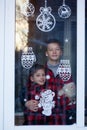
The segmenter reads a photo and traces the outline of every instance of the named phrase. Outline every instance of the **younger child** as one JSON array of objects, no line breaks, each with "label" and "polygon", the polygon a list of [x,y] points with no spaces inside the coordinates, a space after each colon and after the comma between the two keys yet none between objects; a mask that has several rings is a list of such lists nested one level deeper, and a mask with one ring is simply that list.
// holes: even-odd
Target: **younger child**
[{"label": "younger child", "polygon": [[[32,101],[37,100],[38,102],[38,103],[36,107],[36,111],[32,111],[32,107],[31,109],[28,109],[26,106],[24,113],[25,120],[24,125],[41,125],[49,123],[47,121],[47,119],[50,119],[50,116],[52,113],[52,109],[55,105],[55,101],[54,103],[53,98],[55,96],[54,91],[53,93],[50,89],[46,89],[45,86],[45,69],[43,65],[36,64],[30,69],[29,76],[28,88],[27,95],[27,100],[34,100]],[[49,116],[49,117],[45,117],[48,116]]]},{"label": "younger child", "polygon": [[[28,86],[27,90],[28,88],[27,95],[28,100],[33,100],[33,101],[35,100],[35,96],[40,94],[40,92],[44,89],[46,88],[44,87],[45,81],[45,69],[42,65],[37,64],[33,65],[34,66],[30,69],[29,74],[29,76]],[[38,124],[36,125],[41,124],[45,123],[44,122],[44,118],[41,113],[41,109],[38,109],[38,112],[37,109],[36,107],[36,110],[37,112],[31,110],[27,108],[25,108],[24,114],[25,120],[24,125],[33,125]]]}]

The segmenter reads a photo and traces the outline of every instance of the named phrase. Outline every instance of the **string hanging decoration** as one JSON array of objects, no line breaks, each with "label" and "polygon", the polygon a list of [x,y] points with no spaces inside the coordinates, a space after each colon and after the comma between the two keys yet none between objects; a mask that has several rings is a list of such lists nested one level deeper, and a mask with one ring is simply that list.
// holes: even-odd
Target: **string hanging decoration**
[{"label": "string hanging decoration", "polygon": [[40,15],[38,15],[38,17],[36,19],[36,24],[39,30],[43,31],[44,32],[48,32],[52,30],[55,26],[56,22],[55,18],[51,13],[52,10],[51,7],[47,7],[47,0],[45,0],[45,7],[40,7]]},{"label": "string hanging decoration", "polygon": [[71,75],[71,70],[70,61],[68,60],[60,60],[60,63],[57,70],[57,74],[59,74],[60,78],[64,81],[68,81],[70,79]]},{"label": "string hanging decoration", "polygon": [[23,67],[23,68],[28,69],[30,69],[33,65],[35,61],[36,63],[36,57],[33,51],[33,48],[32,47],[28,47],[26,51],[26,48],[22,53],[21,59],[21,63]]},{"label": "string hanging decoration", "polygon": [[35,11],[35,8],[33,4],[28,1],[30,0],[26,0],[26,1],[23,5],[21,11],[22,9],[22,14],[23,14],[27,17],[29,17],[33,15]]},{"label": "string hanging decoration", "polygon": [[71,13],[71,10],[69,6],[65,4],[65,0],[63,0],[63,2],[62,6],[59,7],[58,12],[59,17],[64,18],[65,18],[65,19],[70,17]]}]

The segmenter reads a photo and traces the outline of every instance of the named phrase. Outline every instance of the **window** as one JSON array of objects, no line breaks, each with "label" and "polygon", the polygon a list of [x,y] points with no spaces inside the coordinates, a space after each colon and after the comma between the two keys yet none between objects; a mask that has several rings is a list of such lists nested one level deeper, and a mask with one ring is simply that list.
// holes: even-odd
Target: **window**
[{"label": "window", "polygon": [[[84,61],[83,57],[84,53],[84,25],[83,27],[84,22],[84,18],[85,17],[81,18],[81,13],[83,17],[84,15],[84,10],[83,12],[84,6],[84,1],[81,3],[75,1],[71,2],[66,0],[66,4],[68,4],[73,12],[72,3],[77,3],[77,6],[75,12],[74,11],[75,18],[69,19],[69,21],[67,20],[63,20],[60,18],[56,19],[57,25],[56,23],[56,28],[55,28],[51,31],[53,32],[45,33],[39,31],[35,24],[35,19],[33,19],[33,17],[29,20],[30,24],[28,26],[26,25],[30,32],[27,32],[31,34],[29,35],[28,33],[29,38],[32,40],[33,36],[35,39],[33,40],[39,40],[39,36],[40,37],[40,41],[45,40],[46,37],[53,36],[53,33],[56,39],[57,35],[59,39],[64,43],[66,42],[64,40],[68,41],[66,40],[67,36],[69,36],[70,40],[69,38],[68,44],[66,43],[66,46],[64,51],[64,55],[65,59],[68,55],[68,57],[71,62],[71,67],[74,68],[72,72],[73,72],[73,76],[75,81],[77,85],[77,126],[76,124],[75,129],[78,129],[78,126],[84,127]],[[22,53],[22,51],[17,50],[16,51],[17,47],[15,44],[16,33],[15,28],[17,26],[15,23],[15,2],[14,0],[10,1],[10,5],[8,1],[9,0],[6,0],[6,16],[5,20],[6,24],[5,29],[5,80],[4,87],[5,85],[4,96],[4,108],[5,106],[4,113],[4,129],[19,129],[21,128],[21,130],[28,129],[27,127],[19,126],[21,127],[16,126],[15,125],[15,111],[17,115],[18,114],[21,114],[19,113],[23,111],[20,108],[20,103],[19,100],[18,96],[20,89],[21,83],[24,85],[26,81],[26,79],[24,80],[24,76],[26,78],[26,77],[28,73],[28,71],[25,71],[27,73],[18,79],[17,76],[21,74],[24,74],[24,67],[23,69],[19,61]],[[31,44],[35,50],[34,49],[34,53],[36,53],[39,47],[39,54],[36,56],[42,58],[40,54],[41,54],[44,56],[42,51],[43,49],[41,45],[37,45],[36,47],[34,42],[33,44]],[[38,1],[32,1],[33,4],[38,6],[36,13],[40,13],[38,10],[38,8],[43,6],[45,4],[41,2],[40,1],[39,4],[34,3]],[[54,16],[56,16],[55,13],[56,8],[54,8],[54,4],[50,3],[52,2],[47,2],[49,3],[49,6],[53,7],[53,8],[52,12]],[[60,5],[63,3],[60,1],[54,1],[56,2]],[[21,71],[17,71],[17,70],[19,66]],[[75,14],[77,9],[77,17]],[[33,34],[33,31],[38,32]],[[78,90],[79,86],[81,86],[81,89],[79,89]],[[17,107],[15,108],[16,105],[18,105],[18,109]],[[33,30],[33,29],[35,25],[35,30]],[[82,105],[82,109],[78,109],[81,107]],[[62,129],[62,128],[60,125],[59,127]],[[29,40],[27,39],[22,39],[25,40]],[[45,60],[44,62],[41,64],[44,64]],[[16,101],[15,99],[14,97],[16,97]],[[70,127],[71,127],[70,125],[67,129]],[[81,77],[78,76],[81,75]],[[18,120],[20,119],[18,118],[17,118]],[[20,1],[15,1],[18,2]],[[43,5],[38,5],[41,4]],[[81,11],[80,13],[78,12]],[[77,37],[77,42],[76,40]],[[19,103],[19,104],[15,104],[18,103]],[[30,25],[31,23],[31,27]],[[77,31],[77,35],[76,33]],[[80,61],[79,59],[80,57]],[[81,90],[82,88],[82,92]]]}]

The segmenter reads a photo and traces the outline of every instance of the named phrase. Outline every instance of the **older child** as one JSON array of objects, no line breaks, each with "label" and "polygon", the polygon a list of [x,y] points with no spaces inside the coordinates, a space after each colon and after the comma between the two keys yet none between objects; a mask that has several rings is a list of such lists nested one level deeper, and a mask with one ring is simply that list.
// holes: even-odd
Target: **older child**
[{"label": "older child", "polygon": [[[61,43],[56,39],[51,39],[46,42],[47,43],[47,47],[46,54],[48,60],[47,63],[46,67],[47,65],[46,73],[48,77],[48,80],[46,81],[46,85],[51,87],[52,90],[52,87],[54,91],[56,89],[58,93],[62,88],[63,88],[65,84],[67,85],[72,82],[73,82],[72,80],[72,76],[68,79],[66,81],[61,78],[57,70],[58,70],[59,64],[60,66],[60,61],[62,54],[62,50]],[[60,124],[71,124],[75,123],[76,119],[75,118],[75,104],[72,103],[70,106],[68,105],[70,101],[68,97],[63,94],[62,96],[58,97],[57,107],[59,108],[58,112],[56,107],[56,109],[55,113],[61,115],[62,123]],[[57,120],[57,117],[55,122],[59,122]]]}]

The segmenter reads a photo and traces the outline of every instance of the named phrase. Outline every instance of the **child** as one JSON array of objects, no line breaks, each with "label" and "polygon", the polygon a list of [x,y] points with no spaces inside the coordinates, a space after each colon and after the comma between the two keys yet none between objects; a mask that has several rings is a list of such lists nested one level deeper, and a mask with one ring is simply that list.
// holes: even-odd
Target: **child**
[{"label": "child", "polygon": [[[46,73],[48,77],[48,80],[46,81],[46,85],[51,87],[52,90],[52,87],[54,91],[56,88],[57,93],[58,92],[63,88],[65,84],[67,85],[72,82],[74,81],[72,81],[72,77],[71,75],[68,79],[66,78],[68,80],[63,80],[60,76],[57,70],[58,70],[59,64],[60,66],[60,61],[62,54],[62,50],[61,43],[56,39],[51,39],[46,42],[47,44],[46,54],[48,61],[47,59],[47,63],[46,67],[47,65]],[[69,98],[64,95],[59,98],[58,96],[58,98],[57,107],[60,108],[59,111],[60,115],[61,113],[62,124],[71,124],[75,123],[75,103],[74,105],[72,104],[70,108],[68,107],[69,99]],[[69,119],[71,113],[69,112],[72,112],[72,116],[73,114],[74,116],[73,118],[73,115],[71,119]],[[67,72],[65,67],[65,71],[64,68],[62,68],[62,71],[63,69],[66,74]],[[66,113],[70,113],[70,114],[69,115]],[[68,69],[69,71],[69,68]],[[73,113],[74,111],[74,114]],[[57,121],[57,118],[56,119]]]},{"label": "child", "polygon": [[[35,95],[39,95],[42,90],[44,89],[45,79],[45,70],[43,66],[41,65],[36,64],[30,69],[29,74],[29,79],[27,91],[27,97],[28,99],[26,100],[30,100],[34,101],[35,99]],[[37,112],[33,111],[32,112],[32,107],[30,110],[26,108],[24,112],[24,114],[25,120],[24,125],[33,125],[38,124],[36,125],[44,123],[44,119],[41,113],[41,110],[38,110],[38,109],[37,105],[36,108],[35,108]]]},{"label": "child", "polygon": [[[45,79],[46,81],[45,74],[45,69],[42,65],[36,64],[30,69],[29,75],[29,79],[27,93],[27,99],[30,100],[37,100],[38,102],[37,104],[39,108],[36,107],[36,111],[32,111],[32,109],[28,109],[26,108],[24,112],[25,118],[25,123],[23,124],[28,125],[39,125],[46,124],[49,122],[45,122],[48,120],[46,120],[46,116],[49,116],[53,113],[52,112],[51,109],[55,106],[54,103],[53,98],[55,94],[49,89],[46,90],[45,85]],[[45,101],[44,102],[44,97],[47,100]],[[47,118],[51,119],[49,117]],[[40,98],[40,103],[39,101]],[[40,97],[41,95],[41,99]],[[42,101],[43,99],[43,103]],[[48,105],[48,109],[47,107]],[[43,106],[43,110],[42,108]]]}]

